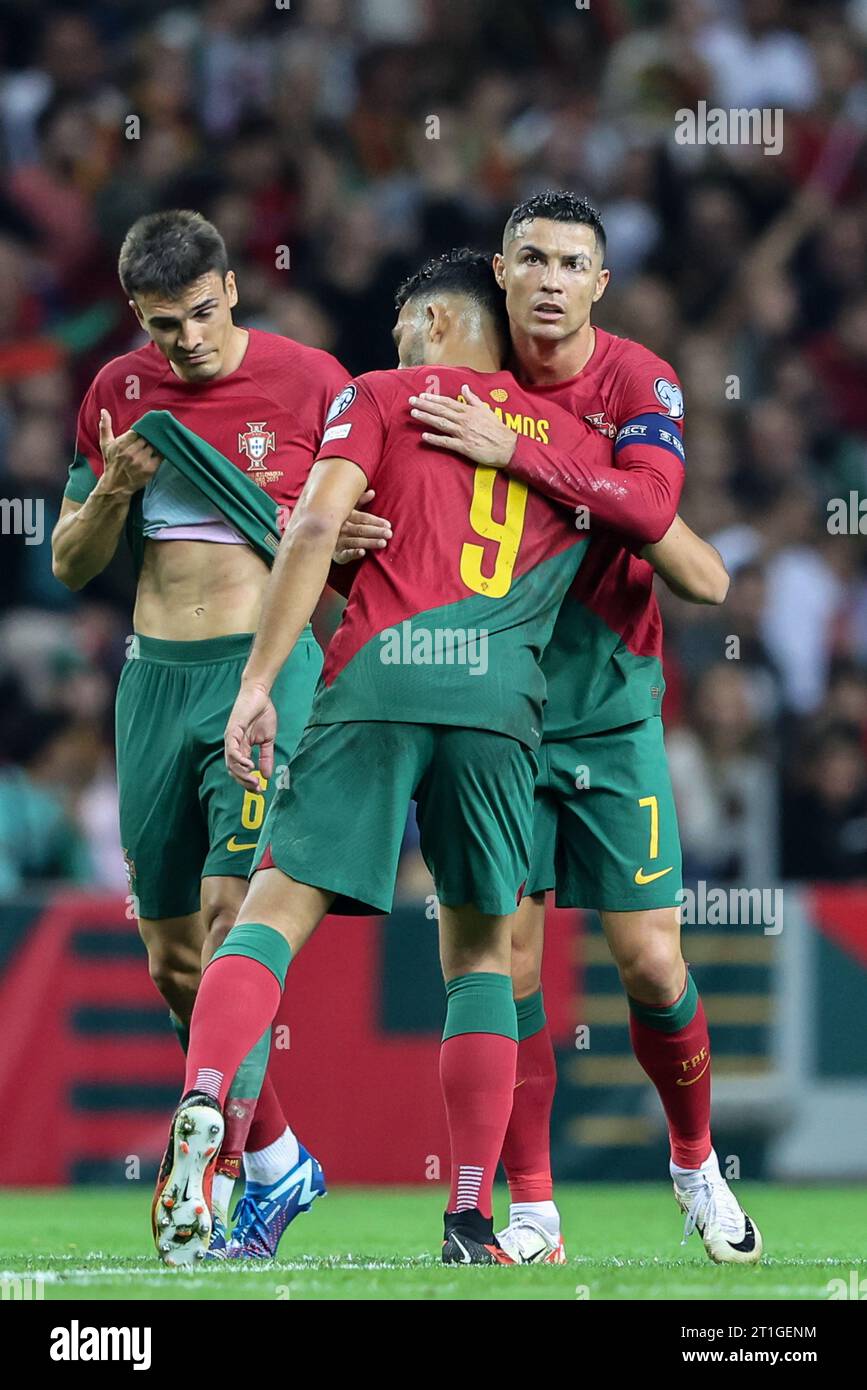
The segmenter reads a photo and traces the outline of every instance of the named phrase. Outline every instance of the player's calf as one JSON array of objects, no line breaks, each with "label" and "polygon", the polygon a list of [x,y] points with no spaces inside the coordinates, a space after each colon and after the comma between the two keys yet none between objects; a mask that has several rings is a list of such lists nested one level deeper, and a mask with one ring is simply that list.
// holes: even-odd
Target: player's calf
[{"label": "player's calf", "polygon": [[139,919],[139,931],[147,951],[149,972],[152,982],[177,1018],[185,1025],[189,1024],[201,976],[202,926],[198,913],[187,917],[168,919]]}]

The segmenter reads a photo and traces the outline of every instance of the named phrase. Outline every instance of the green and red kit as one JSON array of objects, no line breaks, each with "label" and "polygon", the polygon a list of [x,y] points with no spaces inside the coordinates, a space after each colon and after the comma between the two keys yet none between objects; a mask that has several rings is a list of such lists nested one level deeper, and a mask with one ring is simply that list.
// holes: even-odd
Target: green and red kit
[{"label": "green and red kit", "polygon": [[684,479],[683,396],[672,366],[642,346],[596,328],[595,348],[583,371],[569,380],[531,389],[536,404],[566,409],[609,441],[618,478],[596,476],[584,456],[549,451],[543,456],[532,439],[520,438],[509,472],[572,509],[586,508],[590,516],[590,545],[561,609],[542,664],[548,688],[533,861],[528,891],[556,887],[560,905],[625,911],[675,905],[681,884],[680,847],[660,716],[664,690],[661,617],[653,589],[654,568],[636,552],[665,535],[676,514]]},{"label": "green and red kit", "polygon": [[[532,771],[541,737],[545,684],[539,665],[562,601],[587,551],[587,537],[567,511],[520,481],[423,443],[408,398],[427,389],[460,399],[464,383],[489,403],[516,432],[546,447],[606,457],[607,446],[593,429],[554,405],[541,407],[507,372],[489,374],[440,366],[370,373],[347,385],[331,406],[318,459],[345,458],[361,469],[394,533],[386,550],[368,554],[358,568],[340,626],[329,645],[308,728],[290,771],[290,787],[278,793],[261,842],[270,838],[273,861],[291,876],[386,911],[390,908],[396,854],[409,801],[417,798],[424,851],[443,902],[473,901],[483,912],[511,912],[527,872],[530,841]],[[359,725],[367,725],[367,763],[359,760]],[[349,788],[356,789],[350,827],[346,815]],[[390,725],[404,726],[400,740],[382,732]],[[399,780],[384,787],[382,764]]]},{"label": "green and red kit", "polygon": [[[145,538],[162,545],[178,540],[247,544],[269,564],[277,548],[279,519],[295,505],[315,457],[329,401],[349,378],[332,356],[272,334],[250,329],[246,354],[236,371],[207,383],[182,382],[153,343],[113,360],[98,373],[80,408],[75,455],[66,489],[68,498],[84,503],[104,469],[98,440],[100,409],[110,411],[115,438],[136,425],[164,459],[151,482],[133,498],[126,534],[139,567]],[[185,915],[199,910],[201,876],[247,876],[272,789],[262,779],[258,792],[245,792],[226,772],[222,738],[253,636],[250,632],[179,643],[136,633],[119,684],[116,713],[121,839],[140,918],[155,919]],[[303,729],[321,665],[321,651],[308,629],[280,674],[273,693],[281,716],[277,761],[287,764]]]}]

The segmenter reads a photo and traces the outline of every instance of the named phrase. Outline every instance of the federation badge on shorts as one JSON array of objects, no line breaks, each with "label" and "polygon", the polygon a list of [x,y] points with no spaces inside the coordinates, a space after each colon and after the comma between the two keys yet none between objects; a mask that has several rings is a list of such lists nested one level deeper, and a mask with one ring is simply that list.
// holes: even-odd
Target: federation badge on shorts
[{"label": "federation badge on shorts", "polygon": [[266,422],[260,422],[256,423],[248,422],[247,431],[243,433],[239,433],[238,444],[239,451],[247,456],[250,462],[247,472],[260,472],[265,470],[265,459],[268,453],[276,450],[276,433],[266,429]]},{"label": "federation badge on shorts", "polygon": [[654,392],[659,402],[664,406],[669,417],[676,420],[683,418],[684,414],[684,404],[682,391],[675,383],[661,377],[654,380]]}]

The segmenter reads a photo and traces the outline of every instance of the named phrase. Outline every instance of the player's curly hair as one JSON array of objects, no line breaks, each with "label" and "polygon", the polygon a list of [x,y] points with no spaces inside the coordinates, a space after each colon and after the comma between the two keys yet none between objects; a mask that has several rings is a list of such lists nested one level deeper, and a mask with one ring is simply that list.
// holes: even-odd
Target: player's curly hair
[{"label": "player's curly hair", "polygon": [[139,218],[128,230],[120,250],[118,268],[121,285],[129,299],[141,292],[174,298],[203,275],[214,269],[224,280],[228,269],[228,255],[222,236],[199,212],[175,209],[156,212]]},{"label": "player's curly hair", "polygon": [[431,257],[416,272],[401,283],[395,294],[395,308],[399,311],[403,305],[420,293],[432,290],[449,291],[468,295],[493,312],[504,298],[493,275],[492,255],[464,247],[452,249],[438,256]]},{"label": "player's curly hair", "polygon": [[504,342],[508,342],[509,327],[505,303],[505,296],[497,284],[492,267],[492,255],[465,247],[460,247],[431,258],[399,286],[395,295],[395,308],[399,311],[408,302],[419,294],[434,292],[451,292],[469,297],[492,317]]},{"label": "player's curly hair", "polygon": [[606,249],[606,237],[600,214],[587,198],[565,190],[546,190],[517,205],[510,214],[504,229],[504,243],[519,233],[518,229],[522,224],[537,218],[561,222],[585,225],[593,230],[598,248],[604,260]]}]

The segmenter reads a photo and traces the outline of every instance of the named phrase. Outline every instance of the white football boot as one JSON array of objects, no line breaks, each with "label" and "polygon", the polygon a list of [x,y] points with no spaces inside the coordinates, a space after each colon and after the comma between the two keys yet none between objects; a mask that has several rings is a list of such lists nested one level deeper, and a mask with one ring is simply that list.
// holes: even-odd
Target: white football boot
[{"label": "white football boot", "polygon": [[682,1245],[696,1229],[701,1237],[709,1258],[717,1263],[757,1264],[761,1258],[763,1247],[761,1233],[739,1204],[728,1183],[720,1172],[716,1154],[713,1150],[700,1169],[688,1172],[680,1170],[672,1174],[675,1198],[686,1217]]},{"label": "white football boot", "polygon": [[502,1231],[496,1235],[500,1245],[516,1264],[566,1264],[566,1255],[562,1236],[559,1232],[554,1237],[544,1226],[527,1215],[522,1215],[514,1220]]},{"label": "white football boot", "polygon": [[181,1104],[173,1117],[168,1144],[161,1166],[152,1207],[152,1229],[158,1253],[163,1263],[175,1267],[189,1266],[206,1258],[212,1233],[212,1191],[214,1171],[224,1132],[224,1122],[218,1103],[205,1095],[196,1095]]}]

